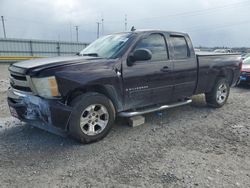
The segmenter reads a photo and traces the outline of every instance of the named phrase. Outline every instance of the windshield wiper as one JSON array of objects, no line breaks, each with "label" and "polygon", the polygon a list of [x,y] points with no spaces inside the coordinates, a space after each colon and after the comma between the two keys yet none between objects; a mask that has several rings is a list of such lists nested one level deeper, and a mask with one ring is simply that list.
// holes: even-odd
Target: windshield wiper
[{"label": "windshield wiper", "polygon": [[83,56],[89,56],[98,57],[98,54],[96,53],[87,53],[85,54],[80,54]]}]

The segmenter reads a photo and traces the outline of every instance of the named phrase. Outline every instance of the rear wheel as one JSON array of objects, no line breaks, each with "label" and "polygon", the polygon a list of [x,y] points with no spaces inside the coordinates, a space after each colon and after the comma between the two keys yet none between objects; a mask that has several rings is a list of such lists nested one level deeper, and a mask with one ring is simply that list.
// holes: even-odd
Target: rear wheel
[{"label": "rear wheel", "polygon": [[70,103],[73,108],[72,113],[69,124],[69,131],[72,136],[83,143],[88,143],[97,141],[101,139],[107,135],[111,128],[113,124],[115,117],[115,111],[114,107],[112,103],[108,98],[101,94],[97,93],[87,93],[78,97],[77,97]]},{"label": "rear wheel", "polygon": [[219,108],[223,106],[227,101],[230,91],[230,87],[228,81],[224,78],[218,78],[211,92],[205,94],[207,104],[212,107]]}]

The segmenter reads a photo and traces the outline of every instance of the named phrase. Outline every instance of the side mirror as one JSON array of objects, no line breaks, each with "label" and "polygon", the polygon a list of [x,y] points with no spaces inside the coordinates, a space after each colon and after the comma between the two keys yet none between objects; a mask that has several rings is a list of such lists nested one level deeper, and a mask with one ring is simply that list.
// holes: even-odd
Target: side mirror
[{"label": "side mirror", "polygon": [[152,52],[150,50],[143,48],[141,48],[136,50],[128,57],[127,64],[128,66],[132,66],[134,62],[139,61],[143,61],[150,60],[152,57]]},{"label": "side mirror", "polygon": [[80,54],[80,52],[77,52],[75,55],[79,56]]}]

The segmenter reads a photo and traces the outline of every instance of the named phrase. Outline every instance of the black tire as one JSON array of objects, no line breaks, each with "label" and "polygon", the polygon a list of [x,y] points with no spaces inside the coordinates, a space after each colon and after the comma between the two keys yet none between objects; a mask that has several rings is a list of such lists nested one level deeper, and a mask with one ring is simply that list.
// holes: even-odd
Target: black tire
[{"label": "black tire", "polygon": [[[77,97],[70,103],[73,108],[71,116],[69,122],[69,132],[72,137],[83,143],[88,143],[95,142],[105,137],[111,129],[115,119],[115,109],[110,99],[109,99],[105,96],[101,94],[93,92],[91,92],[79,96]],[[108,114],[108,122],[105,128],[99,133],[95,135],[89,135],[83,132],[86,130],[80,125],[80,124],[82,116],[83,118],[87,118],[88,117],[83,117],[83,114],[88,107],[95,104],[99,104],[103,106],[107,112]],[[91,126],[91,122],[89,125],[87,122],[86,126]]]},{"label": "black tire", "polygon": [[[219,108],[223,106],[227,101],[230,91],[230,87],[228,82],[227,79],[223,78],[218,78],[215,83],[214,87],[213,87],[211,92],[205,94],[206,101],[209,107]],[[221,86],[225,86],[226,93],[223,94],[226,96],[217,97],[218,91]],[[220,99],[222,100],[219,100]]]}]

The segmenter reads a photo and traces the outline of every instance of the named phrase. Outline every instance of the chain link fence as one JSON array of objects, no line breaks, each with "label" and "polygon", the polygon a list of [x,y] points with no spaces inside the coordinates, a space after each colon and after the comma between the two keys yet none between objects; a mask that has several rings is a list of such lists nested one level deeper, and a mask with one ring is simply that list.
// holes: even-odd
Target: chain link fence
[{"label": "chain link fence", "polygon": [[21,59],[19,60],[34,58],[44,57],[63,56],[68,56],[73,55],[85,48],[88,44],[89,43],[77,42],[55,41],[42,40],[14,39],[8,39],[0,38],[0,60],[7,59],[5,60],[12,59]]}]

